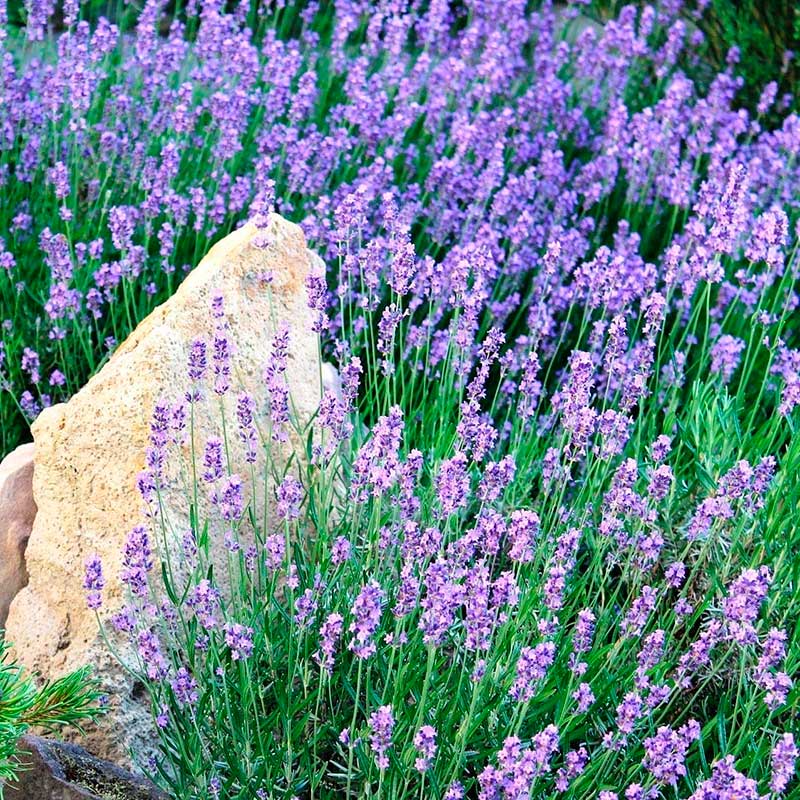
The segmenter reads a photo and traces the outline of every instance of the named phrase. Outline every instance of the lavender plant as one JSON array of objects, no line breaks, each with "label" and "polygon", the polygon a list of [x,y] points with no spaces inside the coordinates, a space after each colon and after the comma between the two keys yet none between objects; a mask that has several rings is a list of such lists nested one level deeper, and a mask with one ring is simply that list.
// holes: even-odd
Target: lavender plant
[{"label": "lavender plant", "polygon": [[[365,2],[238,4],[232,14],[215,2],[180,4],[171,16],[163,0],[146,2],[130,35],[105,18],[90,26],[79,3],[68,1],[60,10],[61,34],[52,36],[54,0],[25,4],[26,27],[0,25],[2,59],[0,261],[3,452],[18,442],[41,407],[72,394],[146,313],[167,296],[213,240],[269,204],[298,221],[332,264],[341,239],[339,217],[348,214],[377,252],[382,248],[380,205],[388,195],[402,211],[389,238],[450,270],[467,249],[486,248],[504,264],[498,323],[523,317],[547,242],[560,240],[564,261],[577,263],[614,237],[621,218],[647,258],[663,249],[687,219],[698,185],[707,175],[720,183],[737,147],[754,155],[753,191],[792,204],[796,117],[789,116],[780,131],[767,131],[736,106],[735,62],[704,91],[675,66],[693,57],[701,33],[686,27],[678,1],[639,10],[630,5],[602,29],[587,24],[577,5],[562,13],[547,4],[532,14],[524,3],[393,2],[374,10]],[[787,105],[769,85],[759,108],[760,116]],[[367,288],[374,294],[375,266],[366,265]],[[354,265],[345,259],[345,283]]]},{"label": "lavender plant", "polygon": [[[646,348],[655,363],[671,338],[684,339],[684,329],[665,327],[665,305],[653,293],[632,316],[625,348],[607,339],[594,360],[586,327],[587,349],[573,348],[551,388],[526,339],[518,363],[496,327],[486,331],[469,369],[458,370],[458,316],[451,320],[443,365],[412,361],[405,337],[395,340],[396,355],[362,348],[343,365],[343,390],[324,393],[313,429],[292,431],[309,445],[266,498],[260,483],[225,470],[226,430],[245,442],[254,476],[273,472],[272,442],[289,438],[293,422],[272,399],[285,396],[282,333],[265,372],[265,398],[238,397],[236,420],[219,421],[222,436],[189,443],[203,474],[198,496],[211,511],[184,539],[180,553],[158,547],[175,528],[158,498],[165,464],[189,484],[197,466],[181,460],[182,443],[169,444],[162,412],[153,417],[151,470],[140,483],[148,512],[126,542],[123,565],[131,603],[111,622],[130,641],[126,665],[149,687],[162,756],[154,775],[176,797],[474,797],[491,799],[562,795],[571,798],[757,798],[784,796],[795,775],[797,696],[792,677],[797,667],[793,541],[785,541],[796,529],[798,444],[780,411],[769,421],[770,440],[744,436],[733,389],[742,354],[739,347],[721,348],[737,362],[725,380],[720,365],[685,389],[671,369],[624,369],[615,385],[613,363]],[[220,374],[193,356],[188,403],[217,402]],[[407,365],[437,389],[420,401],[393,380]],[[372,375],[381,376],[367,392],[379,417],[369,431],[362,424],[357,388]],[[454,414],[426,424],[423,407],[447,390]],[[93,559],[86,570],[90,605],[100,609],[103,576]],[[648,404],[659,404],[663,434],[649,435]],[[211,542],[224,538],[228,556],[222,565],[212,557]],[[764,392],[764,404],[784,402],[778,386]],[[767,363],[757,382],[771,382]],[[696,344],[696,358],[714,358]],[[270,422],[260,437],[256,419]]]},{"label": "lavender plant", "polygon": [[[279,338],[265,373],[264,397],[239,396],[237,419],[220,420],[219,437],[189,442],[193,463],[184,463],[161,418],[154,419],[151,464],[170,463],[186,479],[195,522],[176,553],[159,498],[165,471],[140,482],[149,513],[131,533],[122,560],[131,603],[109,623],[130,643],[121,656],[149,689],[161,757],[150,771],[174,797],[422,797],[746,800],[796,793],[798,500],[800,369],[798,350],[798,118],[768,84],[753,116],[737,106],[736,52],[704,90],[678,66],[693,58],[702,34],[684,23],[680,2],[625,8],[602,28],[585,22],[577,4],[564,9],[517,2],[225,5],[208,1],[181,9],[161,36],[162,5],[146,2],[133,36],[121,36],[111,23],[84,24],[73,6],[53,54],[36,41],[46,31],[49,6],[31,5],[25,42],[5,38],[3,170],[7,202],[0,210],[5,239],[0,295],[14,316],[4,327],[5,398],[28,412],[71,392],[215,239],[245,216],[276,208],[301,222],[330,268],[306,286],[322,348],[341,370],[344,390],[324,393],[311,429],[293,430]],[[236,391],[222,365],[212,375],[200,341],[187,368],[188,404]],[[272,458],[275,433],[306,444],[288,470]],[[250,474],[231,474],[224,454],[234,435],[252,458]],[[102,566],[92,560],[85,580],[90,604],[102,614]],[[3,409],[5,447],[17,437],[8,404]],[[211,557],[218,541],[226,543],[223,564]],[[252,476],[272,476],[266,496]]]}]

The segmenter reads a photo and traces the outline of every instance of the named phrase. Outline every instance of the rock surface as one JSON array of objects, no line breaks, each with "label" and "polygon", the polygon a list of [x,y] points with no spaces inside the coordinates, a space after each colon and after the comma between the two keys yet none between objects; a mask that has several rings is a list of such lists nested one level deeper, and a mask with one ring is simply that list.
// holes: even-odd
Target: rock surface
[{"label": "rock surface", "polygon": [[6,785],[5,796],[7,800],[168,800],[166,796],[149,783],[110,763],[96,758],[75,744],[61,743],[34,736],[24,736],[20,743],[18,759],[21,767],[17,780]]},{"label": "rock surface", "polygon": [[0,464],[0,629],[5,627],[10,603],[27,582],[28,578],[25,566],[24,555],[36,514],[36,506],[32,490],[34,455],[34,444],[25,444],[10,453]]},{"label": "rock surface", "polygon": [[[315,413],[320,397],[320,368],[316,335],[312,333],[305,282],[309,269],[321,267],[320,258],[308,250],[301,228],[272,214],[265,229],[249,223],[220,241],[187,277],[174,296],[143,320],[97,375],[68,402],[44,410],[32,427],[37,452],[33,488],[38,510],[26,554],[29,582],[11,604],[6,632],[22,665],[52,679],[90,662],[103,681],[111,706],[98,728],[89,731],[88,747],[99,755],[125,764],[130,749],[146,757],[153,740],[146,694],[118,666],[100,637],[94,612],[87,609],[83,581],[86,558],[95,553],[101,557],[106,578],[102,615],[106,618],[123,606],[126,596],[119,579],[122,545],[131,528],[142,520],[143,501],[136,488],[137,477],[143,468],[155,401],[180,404],[189,386],[187,375],[188,352],[192,341],[212,338],[210,299],[221,292],[233,350],[230,390],[223,402],[227,419],[234,421],[236,394],[244,389],[259,401],[259,413],[265,414],[263,372],[275,332],[284,324],[290,329],[287,376],[295,417],[303,424]],[[167,466],[166,486],[160,497],[178,538],[189,528],[189,503],[175,464]],[[195,448],[200,455],[208,437],[220,434],[220,413],[216,395],[195,408]],[[234,434],[230,452],[233,471],[248,476],[243,447]],[[295,435],[287,443],[273,447],[273,457],[287,459],[291,448],[301,444]],[[183,445],[182,471],[191,460],[189,443]]]}]

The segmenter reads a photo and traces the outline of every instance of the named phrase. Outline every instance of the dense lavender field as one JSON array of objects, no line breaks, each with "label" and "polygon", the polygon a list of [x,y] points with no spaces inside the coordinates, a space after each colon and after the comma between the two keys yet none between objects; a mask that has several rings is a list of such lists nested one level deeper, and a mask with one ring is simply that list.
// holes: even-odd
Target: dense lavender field
[{"label": "dense lavender field", "polygon": [[[192,0],[177,9],[155,0],[86,22],[76,0],[64,0],[61,30],[53,31],[51,0],[26,3],[26,26],[3,25],[0,124],[0,377],[1,453],[30,437],[28,425],[43,407],[75,394],[143,317],[170,295],[211,245],[246,219],[276,211],[299,224],[328,267],[307,284],[321,353],[339,369],[343,390],[323,393],[298,473],[284,472],[272,501],[282,524],[258,527],[259,502],[226,467],[226,436],[244,442],[260,465],[296,426],[286,388],[286,341],[276,335],[261,398],[242,393],[218,440],[194,441],[189,462],[178,443],[196,407],[239,392],[226,367],[232,350],[219,301],[186,369],[186,406],[158,409],[140,488],[149,513],[129,536],[123,557],[131,604],[112,620],[103,615],[104,564],[90,560],[84,585],[104,627],[131,636],[130,667],[149,689],[160,757],[139,765],[175,798],[518,798],[747,800],[799,796],[794,774],[800,694],[793,683],[800,659],[800,258],[800,118],[771,82],[752,111],[739,104],[738,51],[729,51],[726,69],[703,80],[702,35],[681,1],[626,7],[603,25],[584,15],[582,7],[495,0],[239,4]],[[195,521],[174,583],[157,511],[167,463],[191,477],[191,491],[212,497],[212,519]],[[229,575],[219,584],[209,567],[207,530],[228,529]],[[167,581],[164,604],[150,602]]]}]

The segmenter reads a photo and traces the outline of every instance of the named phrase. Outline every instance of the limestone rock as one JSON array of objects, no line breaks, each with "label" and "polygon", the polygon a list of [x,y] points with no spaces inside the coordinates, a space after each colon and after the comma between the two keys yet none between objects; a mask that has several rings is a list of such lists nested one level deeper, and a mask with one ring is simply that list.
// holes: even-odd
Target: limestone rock
[{"label": "limestone rock", "polygon": [[166,800],[166,796],[149,783],[110,763],[96,758],[75,744],[62,743],[29,735],[20,740],[18,758],[20,769],[16,780],[7,784],[5,788],[5,797],[9,800],[140,800]]},{"label": "limestone rock", "polygon": [[[153,734],[142,691],[118,668],[99,635],[94,612],[87,610],[83,581],[86,558],[95,553],[101,557],[106,578],[102,615],[107,618],[124,604],[126,596],[119,579],[123,543],[132,527],[142,521],[143,501],[136,488],[137,477],[144,467],[154,403],[181,404],[189,387],[187,372],[188,353],[193,340],[212,338],[211,297],[221,293],[233,348],[230,391],[222,401],[227,419],[235,426],[236,393],[245,390],[261,403],[259,414],[266,415],[263,373],[275,332],[285,325],[289,330],[287,378],[295,419],[306,424],[317,409],[320,397],[320,366],[305,285],[306,274],[322,262],[308,249],[301,228],[273,214],[265,230],[249,223],[220,241],[186,278],[173,297],[144,319],[104,366],[70,401],[44,410],[32,427],[37,452],[33,488],[38,510],[26,555],[29,582],[12,603],[6,633],[23,665],[51,679],[87,663],[94,664],[109,694],[110,712],[89,735],[89,748],[99,755],[125,763],[128,749],[146,755]],[[161,499],[177,538],[190,527],[188,497],[176,471],[191,462],[189,443],[185,443],[181,465],[169,464]],[[195,448],[200,458],[207,438],[220,434],[220,405],[214,400],[197,405],[193,423]],[[230,436],[232,469],[248,481],[249,467],[244,461],[244,448],[235,435]],[[287,460],[291,449],[302,449],[301,437],[295,436],[272,450],[274,458]]]},{"label": "limestone rock", "polygon": [[36,507],[32,490],[34,454],[34,444],[24,444],[11,453],[0,463],[0,629],[5,627],[10,603],[27,582],[24,555],[36,514]]}]

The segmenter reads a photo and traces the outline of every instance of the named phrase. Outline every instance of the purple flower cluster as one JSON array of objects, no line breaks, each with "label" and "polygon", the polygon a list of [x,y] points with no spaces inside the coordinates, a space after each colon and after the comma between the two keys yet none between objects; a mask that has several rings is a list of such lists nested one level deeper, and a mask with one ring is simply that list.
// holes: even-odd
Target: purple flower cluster
[{"label": "purple flower cluster", "polygon": [[87,606],[93,610],[98,610],[102,604],[102,597],[101,593],[105,583],[103,573],[101,560],[98,555],[94,554],[87,559],[85,566],[85,575],[83,584],[83,588],[87,591]]},{"label": "purple flower cluster", "polygon": [[792,733],[786,731],[774,746],[771,754],[772,770],[770,782],[770,790],[779,795],[784,793],[787,786],[794,776],[796,760],[800,754],[797,747]]},{"label": "purple flower cluster", "polygon": [[343,631],[343,620],[342,616],[336,613],[330,613],[320,627],[320,639],[319,650],[314,654],[314,658],[321,668],[331,675],[333,670],[334,658],[338,643]]},{"label": "purple flower cluster", "polygon": [[266,386],[268,399],[269,417],[273,440],[282,442],[288,440],[288,435],[286,427],[290,420],[289,407],[289,391],[285,376],[287,365],[289,342],[289,328],[283,328],[275,333],[272,343],[270,358],[264,373],[264,379]]},{"label": "purple flower cluster", "polygon": [[166,677],[168,673],[168,663],[162,652],[160,643],[158,637],[154,631],[147,629],[139,631],[137,638],[138,644],[138,653],[149,679],[153,681],[159,681]]},{"label": "purple flower cluster", "polygon": [[403,415],[400,407],[396,406],[390,410],[389,414],[380,418],[372,430],[371,437],[360,449],[353,466],[352,488],[358,501],[364,502],[368,495],[381,496],[394,486],[401,474],[401,463],[399,457],[399,450],[404,427]]},{"label": "purple flower cluster", "polygon": [[529,796],[537,780],[551,772],[551,758],[559,750],[559,731],[555,725],[549,725],[542,731],[533,736],[529,748],[523,748],[521,740],[514,736],[507,738],[497,756],[497,767],[489,765],[477,776],[480,787],[479,800],[515,800],[516,798]]},{"label": "purple flower cluster", "polygon": [[660,727],[655,735],[644,740],[645,755],[642,764],[658,782],[675,786],[680,779],[686,776],[687,772],[685,764],[687,750],[690,744],[700,737],[700,726],[696,721],[691,720],[677,731],[665,726]]},{"label": "purple flower cluster", "polygon": [[219,590],[214,587],[208,579],[204,578],[193,587],[187,599],[187,605],[194,610],[197,619],[202,627],[207,630],[215,628],[218,623],[217,616],[220,606],[221,596]]},{"label": "purple flower cluster", "polygon": [[287,475],[279,485],[276,490],[277,501],[276,512],[280,518],[287,520],[296,519],[300,516],[300,505],[304,495],[302,485],[291,475]]},{"label": "purple flower cluster", "polygon": [[424,725],[416,733],[413,740],[414,746],[419,753],[419,755],[415,761],[415,768],[420,772],[426,772],[431,768],[431,764],[436,754],[437,748],[436,740],[437,734],[436,729],[430,725]]},{"label": "purple flower cluster", "polygon": [[376,645],[373,638],[379,626],[382,613],[382,605],[385,599],[385,593],[378,583],[374,580],[365,584],[353,604],[351,611],[353,619],[348,628],[353,635],[348,647],[358,657],[363,659],[372,656],[376,651]]},{"label": "purple flower cluster", "polygon": [[145,598],[148,593],[148,574],[154,565],[148,530],[146,524],[139,524],[133,528],[126,539],[123,551],[122,571],[121,579],[129,588],[133,595],[139,598]]},{"label": "purple flower cluster", "polygon": [[728,587],[728,595],[724,601],[722,610],[727,627],[727,634],[737,641],[743,643],[755,641],[755,631],[754,624],[758,617],[761,606],[767,594],[771,578],[769,567],[763,566],[759,570],[747,569]]},{"label": "purple flower cluster", "polygon": [[532,647],[526,647],[522,649],[517,664],[516,678],[509,692],[512,698],[520,702],[526,702],[533,698],[540,682],[544,679],[555,658],[556,650],[555,644],[551,642],[544,642]]},{"label": "purple flower cluster", "polygon": [[736,770],[734,765],[735,760],[733,755],[728,755],[712,765],[712,773],[710,778],[701,782],[688,800],[762,800],[762,796],[759,792],[757,782]]},{"label": "purple flower cluster", "polygon": [[388,752],[392,744],[392,735],[395,724],[394,716],[390,705],[383,705],[371,714],[368,721],[371,732],[369,737],[370,747],[375,757],[375,761],[379,769],[384,770],[388,768],[389,764]]},{"label": "purple flower cluster", "polygon": [[197,703],[199,696],[197,691],[198,687],[197,682],[187,668],[182,666],[178,670],[171,684],[172,689],[179,704],[185,706],[191,706]]},{"label": "purple flower cluster", "polygon": [[253,640],[253,628],[237,623],[227,623],[224,627],[225,642],[230,649],[231,653],[231,658],[235,661],[242,661],[248,659],[252,653],[254,645]]}]

